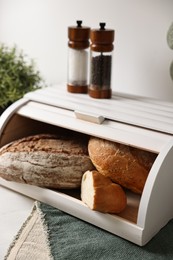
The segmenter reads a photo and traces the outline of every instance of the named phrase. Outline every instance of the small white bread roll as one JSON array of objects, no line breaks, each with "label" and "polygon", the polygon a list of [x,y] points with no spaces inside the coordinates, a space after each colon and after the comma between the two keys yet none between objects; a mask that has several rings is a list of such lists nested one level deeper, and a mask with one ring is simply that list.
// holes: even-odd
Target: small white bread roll
[{"label": "small white bread roll", "polygon": [[95,170],[93,171],[89,171],[85,172],[82,178],[81,189],[81,198],[82,200],[90,209],[98,211],[105,213],[119,213],[124,210],[127,204],[127,198],[125,193],[123,189],[120,185],[113,183],[110,178],[104,176],[97,171]]}]

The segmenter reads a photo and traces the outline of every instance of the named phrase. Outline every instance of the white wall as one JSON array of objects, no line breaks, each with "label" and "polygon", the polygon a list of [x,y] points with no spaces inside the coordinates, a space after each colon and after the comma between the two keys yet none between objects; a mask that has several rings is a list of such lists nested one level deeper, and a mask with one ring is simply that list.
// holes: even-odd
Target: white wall
[{"label": "white wall", "polygon": [[166,39],[166,35],[169,27],[173,20],[173,0],[109,0],[105,1],[101,0],[72,0],[62,0],[0,0],[0,42],[4,42],[11,45],[15,43],[27,54],[36,61],[39,69],[48,83],[66,82],[67,66],[67,26],[74,25],[77,19],[83,20],[83,24],[93,27],[98,27],[99,22],[106,22],[109,28],[115,29],[115,43],[113,74],[113,90],[140,95],[156,97],[173,101],[173,82],[170,77],[169,72],[169,68],[170,64],[173,59],[173,51],[169,49]]}]

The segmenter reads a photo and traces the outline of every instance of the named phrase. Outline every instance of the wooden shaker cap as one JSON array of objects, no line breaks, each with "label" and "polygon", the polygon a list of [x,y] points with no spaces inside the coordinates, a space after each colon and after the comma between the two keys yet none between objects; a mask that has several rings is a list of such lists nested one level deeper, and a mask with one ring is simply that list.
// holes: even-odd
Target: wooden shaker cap
[{"label": "wooden shaker cap", "polygon": [[77,21],[77,26],[74,26],[68,27],[68,37],[69,39],[68,46],[72,48],[79,49],[84,49],[88,47],[89,47],[89,41],[90,31],[90,27],[88,27],[82,26],[82,21]]},{"label": "wooden shaker cap", "polygon": [[114,30],[110,29],[105,29],[105,23],[100,23],[100,28],[98,29],[92,29],[90,34],[91,44],[91,50],[98,52],[111,52],[113,50],[114,46],[113,47],[114,35]]}]

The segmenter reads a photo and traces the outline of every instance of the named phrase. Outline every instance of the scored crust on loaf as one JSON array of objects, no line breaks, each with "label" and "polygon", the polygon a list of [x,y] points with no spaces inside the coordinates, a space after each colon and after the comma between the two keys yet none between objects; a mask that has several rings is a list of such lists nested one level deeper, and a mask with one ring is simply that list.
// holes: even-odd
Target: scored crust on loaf
[{"label": "scored crust on loaf", "polygon": [[105,213],[118,213],[122,212],[125,208],[127,204],[127,200],[126,195],[124,191],[121,186],[112,182],[109,178],[102,175],[98,172],[98,171],[94,170],[93,171],[89,171],[85,172],[82,178],[81,187],[81,198],[82,200],[90,209],[98,211]]},{"label": "scored crust on loaf", "polygon": [[105,176],[110,177],[113,181],[134,192],[141,194],[143,189],[150,170],[156,158],[156,154],[155,154],[135,148],[125,145],[110,141],[94,137],[91,137],[89,141],[88,147],[89,155],[94,165],[99,172]]},{"label": "scored crust on loaf", "polygon": [[75,188],[80,187],[82,175],[87,169],[95,169],[88,155],[87,145],[88,145],[87,140],[71,136],[60,136],[45,134],[37,135],[26,137],[6,145],[0,149],[0,177],[10,181],[21,182],[51,188]]}]

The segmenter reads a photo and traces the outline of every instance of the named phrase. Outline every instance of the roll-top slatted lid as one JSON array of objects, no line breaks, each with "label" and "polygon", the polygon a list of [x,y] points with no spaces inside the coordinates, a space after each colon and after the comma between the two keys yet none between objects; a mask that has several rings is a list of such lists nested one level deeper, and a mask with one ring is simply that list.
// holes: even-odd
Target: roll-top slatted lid
[{"label": "roll-top slatted lid", "polygon": [[170,134],[173,134],[173,104],[170,102],[162,101],[149,98],[140,97],[128,95],[120,95],[113,94],[112,99],[94,99],[90,97],[86,94],[76,94],[68,93],[65,87],[61,86],[55,86],[41,89],[34,92],[29,93],[25,95],[28,99],[53,106],[62,108],[73,111],[79,111],[88,115],[93,114],[99,117],[102,117],[111,121],[114,121],[136,126]]}]

